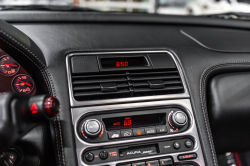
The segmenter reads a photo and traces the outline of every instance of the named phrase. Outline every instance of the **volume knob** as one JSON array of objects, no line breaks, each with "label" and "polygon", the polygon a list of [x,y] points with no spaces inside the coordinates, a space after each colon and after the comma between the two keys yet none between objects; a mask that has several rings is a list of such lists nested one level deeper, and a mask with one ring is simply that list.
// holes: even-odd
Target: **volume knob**
[{"label": "volume knob", "polygon": [[82,128],[83,134],[84,132],[87,136],[92,137],[99,137],[97,136],[101,133],[102,129],[102,126],[100,122],[98,120],[94,119],[91,119],[87,120],[83,123]]},{"label": "volume knob", "polygon": [[178,111],[174,112],[174,113],[170,115],[170,122],[169,120],[170,126],[171,126],[175,128],[180,128],[184,127],[187,123],[188,119],[186,113],[185,113],[182,111]]}]

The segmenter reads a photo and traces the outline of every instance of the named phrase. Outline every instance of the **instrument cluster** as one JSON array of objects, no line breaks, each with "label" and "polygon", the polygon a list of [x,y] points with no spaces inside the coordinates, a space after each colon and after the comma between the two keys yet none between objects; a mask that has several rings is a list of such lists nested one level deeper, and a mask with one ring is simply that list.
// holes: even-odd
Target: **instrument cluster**
[{"label": "instrument cluster", "polygon": [[9,55],[1,49],[0,50],[0,94],[3,93],[10,92],[14,92],[22,94],[30,94],[32,95],[36,93],[36,86],[32,78],[21,65],[17,62]]}]

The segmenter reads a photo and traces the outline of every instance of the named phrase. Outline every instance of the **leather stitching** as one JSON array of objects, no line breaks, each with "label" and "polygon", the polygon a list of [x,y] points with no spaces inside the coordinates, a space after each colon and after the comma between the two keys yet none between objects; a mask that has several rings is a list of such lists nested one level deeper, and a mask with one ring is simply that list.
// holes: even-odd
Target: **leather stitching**
[{"label": "leather stitching", "polygon": [[[209,75],[209,74],[218,69],[223,68],[235,66],[250,65],[248,64],[243,64],[245,63],[249,63],[250,61],[234,61],[230,62],[224,62],[215,64],[210,66],[204,70],[201,76],[200,81],[200,96],[203,113],[205,121],[206,128],[208,136],[210,142],[210,146],[212,153],[213,159],[213,163],[214,161],[215,166],[219,165],[218,164],[216,155],[212,136],[211,131],[210,124],[208,118],[207,106],[206,99],[206,82]],[[237,63],[241,63],[242,64],[237,64]]]},{"label": "leather stitching", "polygon": [[[48,92],[51,94],[49,95],[54,95],[52,96],[56,97],[56,94],[53,82],[51,76],[49,72],[46,68],[45,66],[39,58],[33,53],[23,45],[12,37],[6,33],[1,30],[0,29],[0,33],[1,33],[7,37],[12,40],[16,43],[21,46],[27,51],[35,57],[41,64],[44,68],[43,68],[45,71],[48,76],[49,74],[49,80],[52,86],[52,90]],[[33,63],[38,67],[42,74],[46,83],[46,87],[47,86],[49,90],[51,89],[46,78],[44,73],[41,67],[36,63],[27,55],[19,49],[11,44],[7,41],[4,39],[0,37],[3,41],[4,41],[9,45],[14,48],[18,51],[24,55]],[[54,118],[54,127],[57,134],[57,130],[55,122],[57,121],[59,128],[60,140],[61,148],[63,163],[61,164],[65,165],[65,161],[63,149],[62,135],[61,130],[60,122],[60,118],[58,115],[57,118]],[[58,165],[61,165],[60,152],[58,142],[58,138],[56,133],[56,140],[58,155],[59,162],[60,164]]]}]

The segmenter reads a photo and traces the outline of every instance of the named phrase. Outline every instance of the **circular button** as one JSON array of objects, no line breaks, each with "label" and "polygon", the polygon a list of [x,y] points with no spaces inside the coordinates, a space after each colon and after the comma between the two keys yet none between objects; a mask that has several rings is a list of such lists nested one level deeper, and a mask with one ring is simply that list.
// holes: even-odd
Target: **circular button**
[{"label": "circular button", "polygon": [[85,154],[85,159],[89,162],[90,162],[94,160],[94,154],[89,152]]},{"label": "circular button", "polygon": [[99,157],[103,160],[104,160],[108,158],[108,152],[106,151],[102,151],[99,153]]},{"label": "circular button", "polygon": [[185,124],[186,120],[186,115],[182,112],[177,112],[174,117],[176,122],[180,124]]},{"label": "circular button", "polygon": [[98,120],[94,119],[91,119],[87,120],[83,123],[82,128],[82,132],[83,130],[85,134],[90,137],[99,137],[97,136],[101,133],[102,129],[102,126],[100,122]]},{"label": "circular button", "polygon": [[173,147],[176,149],[180,149],[181,146],[179,142],[174,142]]},{"label": "circular button", "polygon": [[187,140],[186,142],[185,140],[185,145],[187,148],[191,148],[193,145],[192,141]]},{"label": "circular button", "polygon": [[86,127],[87,131],[91,133],[95,133],[98,132],[99,128],[100,128],[99,123],[95,122],[97,121],[92,120],[88,122],[87,121]]},{"label": "circular button", "polygon": [[170,120],[169,122],[172,127],[175,128],[175,127],[178,128],[184,127],[187,123],[188,118],[187,117],[186,113],[185,113],[182,111],[177,111],[173,113],[170,115]]}]

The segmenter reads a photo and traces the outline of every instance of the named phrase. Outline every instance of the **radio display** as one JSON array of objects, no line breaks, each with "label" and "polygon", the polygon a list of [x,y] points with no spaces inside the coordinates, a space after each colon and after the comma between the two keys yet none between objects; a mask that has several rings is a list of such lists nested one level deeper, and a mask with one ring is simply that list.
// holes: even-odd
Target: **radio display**
[{"label": "radio display", "polygon": [[142,67],[149,66],[148,61],[147,63],[146,57],[142,56],[140,57],[115,57],[113,58],[109,57],[105,58],[101,58],[100,61],[102,68],[118,68],[135,67]]},{"label": "radio display", "polygon": [[103,121],[107,130],[116,130],[123,129],[136,128],[155,125],[161,125],[164,123],[165,113],[160,113],[158,114],[141,115],[133,116],[118,117],[112,118],[104,118]]}]

